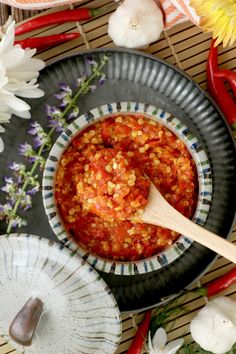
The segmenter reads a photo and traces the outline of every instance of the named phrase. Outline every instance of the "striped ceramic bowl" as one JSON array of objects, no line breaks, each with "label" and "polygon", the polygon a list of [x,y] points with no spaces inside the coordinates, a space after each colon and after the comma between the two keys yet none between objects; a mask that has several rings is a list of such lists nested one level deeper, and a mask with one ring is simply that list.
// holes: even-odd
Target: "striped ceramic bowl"
[{"label": "striped ceramic bowl", "polygon": [[132,102],[118,102],[104,105],[94,109],[82,115],[73,122],[69,126],[59,137],[52,148],[47,160],[43,177],[43,200],[45,209],[50,225],[60,241],[73,251],[77,250],[82,257],[98,270],[108,273],[123,275],[127,275],[142,274],[165,267],[178,258],[184,251],[190,247],[192,241],[183,235],[171,246],[159,254],[142,260],[129,262],[125,261],[116,261],[105,259],[89,252],[84,248],[79,246],[66,231],[56,205],[54,195],[54,183],[57,170],[58,164],[62,155],[74,137],[89,125],[107,117],[113,114],[122,113],[141,114],[158,122],[165,126],[173,132],[183,141],[190,152],[195,162],[197,169],[199,189],[198,201],[193,220],[197,223],[201,225],[205,224],[210,207],[212,196],[212,185],[210,165],[205,152],[202,148],[197,138],[192,135],[187,127],[180,122],[176,117],[166,112],[151,105],[147,104]]}]

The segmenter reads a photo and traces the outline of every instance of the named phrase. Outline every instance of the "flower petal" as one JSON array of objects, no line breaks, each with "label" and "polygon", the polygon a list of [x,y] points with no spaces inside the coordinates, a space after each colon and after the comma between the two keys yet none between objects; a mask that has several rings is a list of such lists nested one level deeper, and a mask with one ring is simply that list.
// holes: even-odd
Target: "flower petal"
[{"label": "flower petal", "polygon": [[38,88],[39,86],[40,85],[36,83],[37,81],[37,79],[33,79],[29,82],[20,81],[11,79],[7,85],[6,84],[5,89],[13,93],[14,95],[22,97],[35,98],[41,97],[44,95],[44,91],[43,91]]},{"label": "flower petal", "polygon": [[29,110],[21,111],[20,112],[13,109],[12,110],[11,109],[12,113],[19,117],[26,119],[27,119],[31,118],[31,114]]},{"label": "flower petal", "polygon": [[[0,112],[0,124],[4,124],[9,123],[9,121],[11,117],[11,116],[10,112]],[[1,131],[1,125],[0,127],[0,133]]]},{"label": "flower petal", "polygon": [[38,77],[39,73],[38,72],[45,67],[45,62],[40,59],[32,58],[32,57],[35,53],[36,50],[32,49],[27,49],[25,50],[24,51],[24,56],[18,61],[17,66],[15,66],[12,70],[8,72],[8,76],[21,79],[21,80],[25,81],[30,80],[35,77]]},{"label": "flower petal", "polygon": [[14,91],[19,89],[20,88],[27,83],[24,81],[20,81],[14,78],[10,78],[4,88],[5,89],[9,91],[14,92]]},{"label": "flower petal", "polygon": [[[43,60],[35,58],[29,58],[27,57],[27,53],[26,51],[24,58],[24,62],[19,64],[18,69],[22,70],[23,68],[25,72],[26,71],[39,71],[44,68],[46,64],[45,63]],[[27,64],[26,66],[24,65]]]},{"label": "flower petal", "polygon": [[8,27],[5,34],[2,38],[0,42],[0,54],[2,54],[6,52],[12,48],[14,44],[15,30],[15,21],[13,21]]},{"label": "flower petal", "polygon": [[18,62],[24,57],[24,49],[15,47],[12,48],[7,51],[7,52],[2,55],[1,54],[1,59],[2,65],[7,69],[5,70],[9,70],[18,66]]},{"label": "flower petal", "polygon": [[175,354],[178,350],[183,344],[184,343],[184,339],[182,338],[178,339],[177,339],[170,342],[166,345],[165,349],[166,353],[171,354]]},{"label": "flower petal", "polygon": [[19,111],[25,111],[30,109],[30,107],[27,103],[20,99],[16,97],[12,94],[11,93],[6,91],[2,97],[0,95],[0,100],[3,100],[4,103],[9,106],[12,110]]},{"label": "flower petal", "polygon": [[29,71],[22,69],[22,71],[14,70],[9,70],[7,71],[7,75],[9,79],[16,79],[20,81],[29,81],[33,79],[38,77],[39,76],[39,72],[37,71]]},{"label": "flower petal", "polygon": [[[3,111],[4,113],[9,111],[9,106],[5,104],[3,100],[4,100],[4,96],[5,95],[1,95],[1,91],[0,89],[0,116]],[[2,100],[1,97],[1,96],[2,96]]]},{"label": "flower petal", "polygon": [[[14,45],[14,48],[20,48],[24,50],[24,57],[22,57],[22,58],[18,63],[19,67],[21,65],[23,65],[31,59],[36,52],[36,49],[35,48],[33,49],[28,48],[24,49],[19,45]],[[28,69],[26,68],[25,68],[26,70]],[[39,60],[41,59],[36,59]]]},{"label": "flower petal", "polygon": [[4,148],[4,144],[2,139],[0,136],[0,153],[3,152]]},{"label": "flower petal", "polygon": [[164,328],[160,327],[161,328],[158,328],[152,340],[153,347],[155,351],[161,348],[162,347],[164,347],[167,341],[167,336],[166,332]]},{"label": "flower petal", "polygon": [[5,128],[4,127],[0,125],[0,133],[5,132]]},{"label": "flower petal", "polygon": [[148,351],[150,352],[154,352],[154,348],[153,348],[151,336],[151,332],[149,330],[148,335]]},{"label": "flower petal", "polygon": [[8,78],[6,76],[6,71],[4,67],[1,62],[0,60],[0,88],[1,88],[7,84],[8,82]]},{"label": "flower petal", "polygon": [[16,95],[20,97],[29,98],[39,98],[45,95],[44,91],[41,90],[36,87],[34,88],[23,90],[18,90],[15,92],[15,96]]},{"label": "flower petal", "polygon": [[0,80],[0,89],[5,86],[8,82],[8,81],[7,77],[2,77]]}]

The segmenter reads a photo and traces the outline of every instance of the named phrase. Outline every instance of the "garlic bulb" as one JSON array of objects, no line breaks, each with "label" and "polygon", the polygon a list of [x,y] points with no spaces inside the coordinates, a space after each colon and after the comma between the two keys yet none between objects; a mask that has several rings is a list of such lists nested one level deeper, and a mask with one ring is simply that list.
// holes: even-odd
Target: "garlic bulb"
[{"label": "garlic bulb", "polygon": [[117,46],[121,46],[131,48],[142,48],[147,46],[158,39],[164,27],[163,20],[163,16],[161,11],[154,0],[124,0],[124,1],[109,18],[108,25],[108,34]]},{"label": "garlic bulb", "polygon": [[191,334],[194,340],[204,349],[213,353],[218,354],[222,354],[229,351],[234,343],[236,342],[236,301],[232,300],[229,298],[222,296],[214,299],[208,303],[205,307],[201,309],[193,319],[190,324],[190,328]]}]

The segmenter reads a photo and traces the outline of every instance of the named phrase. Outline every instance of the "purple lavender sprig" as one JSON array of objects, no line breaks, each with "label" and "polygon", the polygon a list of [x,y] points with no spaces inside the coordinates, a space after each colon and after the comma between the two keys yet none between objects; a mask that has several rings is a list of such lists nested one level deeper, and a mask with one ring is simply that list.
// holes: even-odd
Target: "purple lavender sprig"
[{"label": "purple lavender sprig", "polygon": [[[5,219],[11,227],[18,227],[26,225],[26,221],[18,215],[13,212],[15,204],[18,204],[19,208],[23,211],[25,211],[32,207],[32,196],[36,194],[39,191],[40,187],[37,174],[33,178],[26,170],[26,166],[22,164],[18,164],[14,162],[9,167],[13,172],[13,177],[4,177],[5,184],[1,187],[1,191],[5,192],[5,204],[0,204],[0,220]],[[23,187],[26,182],[28,187],[30,187],[27,191]]]},{"label": "purple lavender sprig", "polygon": [[68,115],[66,121],[64,118],[63,114],[63,110],[60,109],[54,106],[46,105],[46,115],[48,119],[49,127],[54,129],[58,132],[62,132],[67,126],[70,121],[78,116],[79,111],[77,107],[71,111]]},{"label": "purple lavender sprig", "polygon": [[44,130],[40,124],[36,121],[32,121],[30,124],[30,128],[28,131],[28,133],[32,135],[34,138],[33,137],[34,146],[36,149],[43,145],[44,145],[44,149],[50,150],[50,149],[52,145],[51,140],[47,133]]},{"label": "purple lavender sprig", "polygon": [[69,105],[72,98],[72,90],[69,86],[64,83],[60,83],[59,85],[60,91],[58,93],[54,94],[54,97],[60,101],[61,101],[58,108],[63,109],[68,105]]},{"label": "purple lavender sprig", "polygon": [[[95,77],[99,78],[99,84],[101,85],[105,82],[106,78],[105,74],[104,73],[101,69],[99,65],[92,57],[88,57],[87,60],[90,65],[92,65],[92,72],[97,76]],[[105,55],[103,59],[102,58],[102,63],[106,63],[108,59],[107,55],[106,57]]]},{"label": "purple lavender sprig", "polygon": [[88,64],[92,67],[92,73],[89,77],[84,73],[81,77],[76,80],[76,87],[78,91],[74,96],[70,87],[64,83],[60,84],[60,92],[54,95],[56,99],[60,101],[59,107],[54,106],[46,105],[46,115],[48,119],[49,123],[49,127],[59,132],[63,131],[68,125],[70,121],[78,117],[79,113],[79,108],[77,104],[78,97],[83,94],[87,94],[89,92],[93,92],[97,87],[96,85],[91,83],[96,79],[98,79],[100,84],[104,84],[106,77],[103,71],[103,68],[110,58],[105,54],[99,63],[89,56],[87,59]]},{"label": "purple lavender sprig", "polygon": [[[0,220],[6,221],[8,225],[7,234],[14,228],[25,226],[27,223],[21,216],[17,215],[18,209],[25,211],[32,207],[32,198],[40,189],[40,185],[36,171],[38,167],[43,169],[45,164],[45,159],[43,155],[50,150],[52,145],[51,140],[52,135],[55,131],[59,132],[65,129],[70,121],[79,116],[79,108],[77,104],[78,97],[83,94],[94,91],[97,87],[92,83],[94,79],[98,79],[100,84],[104,83],[105,79],[105,75],[103,69],[109,58],[105,55],[99,63],[91,58],[87,60],[92,69],[92,74],[88,77],[85,75],[78,79],[76,83],[77,92],[73,95],[72,89],[67,85],[63,83],[59,85],[59,92],[53,96],[59,101],[58,106],[46,106],[46,114],[50,129],[47,133],[37,121],[31,121],[28,133],[32,135],[33,145],[26,142],[19,146],[19,154],[24,157],[26,161],[26,165],[21,163],[14,162],[9,165],[9,169],[12,173],[12,177],[5,177],[4,184],[0,189],[5,195],[5,203],[0,205]],[[29,163],[31,167],[28,168]]]},{"label": "purple lavender sprig", "polygon": [[17,215],[13,212],[12,207],[10,203],[6,203],[4,204],[0,204],[0,220],[3,220],[7,222],[10,228],[10,229],[19,227],[26,226],[27,224],[26,220]]}]

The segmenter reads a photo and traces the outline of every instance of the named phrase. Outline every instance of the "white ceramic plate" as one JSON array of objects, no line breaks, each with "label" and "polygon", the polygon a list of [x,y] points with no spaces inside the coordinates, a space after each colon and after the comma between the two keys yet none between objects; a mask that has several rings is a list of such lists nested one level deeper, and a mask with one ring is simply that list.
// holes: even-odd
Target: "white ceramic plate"
[{"label": "white ceramic plate", "polygon": [[35,332],[31,346],[19,347],[14,341],[12,345],[28,354],[79,354],[113,354],[118,346],[121,334],[121,323],[119,311],[115,300],[110,290],[98,273],[76,254],[69,251],[62,246],[47,239],[25,234],[13,234],[8,236],[3,234],[0,239],[0,325],[0,334],[4,336],[6,340],[10,339],[8,334],[9,326],[18,312],[31,296],[37,296],[44,303],[44,310]]}]

